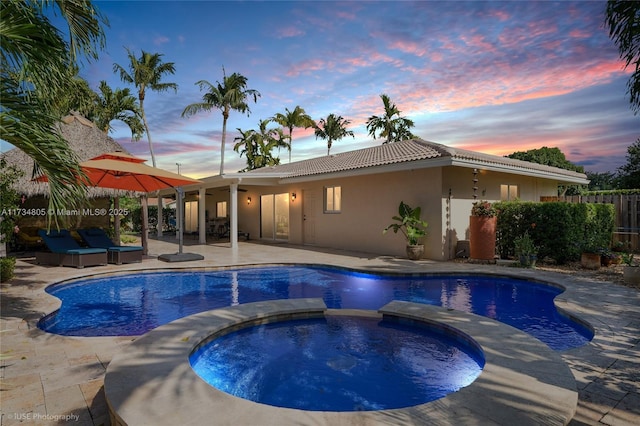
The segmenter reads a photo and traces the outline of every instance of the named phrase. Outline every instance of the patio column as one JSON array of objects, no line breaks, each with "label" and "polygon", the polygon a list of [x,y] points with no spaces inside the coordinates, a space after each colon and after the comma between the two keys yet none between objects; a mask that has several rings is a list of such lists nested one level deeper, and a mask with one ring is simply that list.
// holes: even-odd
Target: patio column
[{"label": "patio column", "polygon": [[230,238],[231,248],[233,249],[237,248],[238,244],[238,237],[237,233],[238,229],[238,196],[238,184],[233,182],[230,186],[230,202],[231,206],[230,213]]},{"label": "patio column", "polygon": [[199,201],[198,206],[199,244],[206,244],[207,223],[206,222],[206,189],[203,187],[199,188],[198,197]]}]

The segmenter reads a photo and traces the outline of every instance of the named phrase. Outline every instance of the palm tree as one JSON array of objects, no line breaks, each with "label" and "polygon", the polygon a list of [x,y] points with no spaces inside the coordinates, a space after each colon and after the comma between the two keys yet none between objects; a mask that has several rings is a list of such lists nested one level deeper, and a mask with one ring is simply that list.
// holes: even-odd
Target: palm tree
[{"label": "palm tree", "polygon": [[289,164],[291,161],[292,134],[294,128],[299,127],[305,128],[315,127],[315,123],[311,117],[307,114],[304,109],[299,106],[296,106],[293,111],[289,111],[287,107],[284,114],[280,113],[275,114],[271,119],[273,121],[289,129]]},{"label": "palm tree", "polygon": [[370,135],[375,139],[378,139],[376,135],[379,131],[379,136],[387,138],[383,144],[392,142],[396,142],[413,138],[415,136],[411,133],[410,128],[414,127],[414,122],[406,118],[400,117],[400,112],[396,105],[392,103],[388,95],[382,94],[380,96],[383,102],[384,108],[384,115],[380,117],[375,115],[371,116],[367,121],[366,125]]},{"label": "palm tree", "polygon": [[247,166],[242,171],[249,171],[257,168],[255,165],[258,147],[256,146],[255,139],[255,129],[244,131],[238,127],[237,129],[240,135],[234,139],[235,143],[233,150],[240,154],[241,158],[244,154],[246,157]]},{"label": "palm tree", "polygon": [[120,65],[114,64],[113,71],[119,74],[122,81],[134,85],[138,91],[138,97],[140,110],[145,132],[147,136],[153,166],[156,166],[155,156],[153,150],[152,142],[144,107],[144,102],[147,88],[153,91],[162,92],[172,89],[176,92],[178,87],[176,83],[165,83],[161,81],[165,74],[175,74],[175,64],[172,62],[162,63],[162,54],[156,53],[152,54],[143,50],[139,59],[127,47],[127,51],[129,62],[129,71]]},{"label": "palm tree", "polygon": [[620,57],[625,61],[625,69],[632,64],[632,72],[627,83],[628,92],[630,99],[631,107],[635,114],[640,113],[640,7],[640,3],[632,1],[614,0],[608,0],[606,10],[606,17],[605,21],[610,37],[618,48]]},{"label": "palm tree", "polygon": [[77,112],[90,119],[94,105],[97,100],[97,95],[90,87],[88,82],[79,75],[79,70],[77,66],[73,66],[66,69],[67,86],[65,91],[60,93],[52,100],[51,111],[60,117],[64,117],[73,111]]},{"label": "palm tree", "polygon": [[242,155],[245,154],[247,158],[247,166],[243,171],[251,170],[263,167],[276,165],[280,164],[280,159],[272,154],[273,149],[278,148],[289,148],[288,138],[280,128],[274,129],[267,129],[267,126],[271,120],[259,120],[259,131],[251,130],[246,131],[238,130],[242,136],[234,138],[237,142],[234,146],[234,150]]},{"label": "palm tree", "polygon": [[257,90],[246,88],[247,84],[247,78],[239,73],[234,73],[227,77],[223,66],[223,78],[222,83],[217,81],[216,86],[205,80],[201,80],[196,83],[199,87],[201,91],[206,90],[202,98],[202,102],[190,104],[182,112],[182,117],[190,117],[201,111],[211,111],[213,108],[222,110],[223,120],[221,147],[220,176],[224,173],[224,159],[226,132],[226,125],[231,110],[235,110],[250,115],[250,110],[247,101],[248,98],[253,97],[254,102],[257,102],[257,98],[261,96]]},{"label": "palm tree", "polygon": [[328,148],[327,155],[329,155],[333,141],[339,140],[347,136],[351,136],[355,138],[353,131],[346,130],[346,127],[351,123],[350,120],[345,119],[341,116],[337,116],[334,114],[329,114],[326,119],[321,119],[315,129],[316,138],[326,139]]},{"label": "palm tree", "polygon": [[[137,88],[141,115],[145,131],[147,135],[152,163],[155,168],[156,164],[155,157],[153,150],[152,141],[144,108],[144,102],[147,87],[152,91],[163,92],[172,89],[177,92],[177,83],[165,83],[161,81],[165,74],[175,74],[175,67],[173,62],[162,63],[162,54],[156,53],[152,54],[143,50],[139,59],[128,49],[126,48],[129,60],[129,71],[115,63],[113,67],[114,72],[119,72],[121,80],[127,83],[132,84]],[[157,226],[157,237],[162,236],[162,216],[163,212],[162,197],[158,196]]]},{"label": "palm tree", "polygon": [[[108,22],[93,6],[89,1],[79,2],[7,1],[2,3],[2,24],[0,28],[0,96],[0,134],[2,138],[30,156],[49,181],[49,210],[53,211],[65,207],[69,208],[84,199],[84,187],[77,179],[80,169],[77,158],[69,148],[68,142],[53,129],[61,117],[52,110],[58,95],[69,90],[68,69],[77,65],[81,55],[91,58],[97,58],[97,51],[104,46],[105,39],[103,27]],[[65,41],[58,30],[47,17],[46,9],[51,6],[55,7],[66,24],[69,40]]]},{"label": "palm tree", "polygon": [[141,112],[136,98],[130,92],[128,88],[122,89],[118,88],[114,90],[108,85],[106,81],[102,80],[99,86],[99,92],[96,97],[96,101],[91,118],[98,127],[107,133],[112,130],[111,121],[118,120],[124,122],[130,128],[133,140],[140,140],[144,132],[144,126],[141,120]]}]

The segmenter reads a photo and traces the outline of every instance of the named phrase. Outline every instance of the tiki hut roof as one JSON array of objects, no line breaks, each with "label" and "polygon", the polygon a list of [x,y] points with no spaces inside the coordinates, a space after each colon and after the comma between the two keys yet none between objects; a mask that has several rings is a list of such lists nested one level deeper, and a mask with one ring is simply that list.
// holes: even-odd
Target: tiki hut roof
[{"label": "tiki hut roof", "polygon": [[[106,152],[121,151],[130,154],[123,147],[98,128],[90,121],[77,113],[73,113],[63,118],[57,126],[57,130],[68,142],[71,148],[78,156],[80,161],[85,161]],[[28,196],[41,195],[48,195],[48,183],[39,183],[32,180],[34,161],[20,149],[15,148],[2,154],[8,166],[13,166],[23,172],[23,176],[18,180],[14,186],[17,191]],[[111,189],[95,188],[88,188],[87,196],[91,198],[108,197],[116,195],[132,194],[130,192]]]}]

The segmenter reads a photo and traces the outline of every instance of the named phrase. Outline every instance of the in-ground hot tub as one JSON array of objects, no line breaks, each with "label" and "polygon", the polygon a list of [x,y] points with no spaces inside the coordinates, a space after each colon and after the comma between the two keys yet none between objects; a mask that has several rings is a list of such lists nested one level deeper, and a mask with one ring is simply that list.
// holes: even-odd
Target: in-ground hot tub
[{"label": "in-ground hot tub", "polygon": [[419,321],[448,330],[451,335],[465,335],[477,342],[485,355],[484,369],[473,383],[436,401],[402,408],[353,412],[312,411],[278,407],[254,402],[222,392],[203,381],[191,368],[189,358],[203,343],[234,331],[259,324],[303,318],[323,317],[326,309],[322,299],[291,299],[252,303],[204,312],[166,324],[141,337],[112,360],[105,376],[105,392],[113,425],[153,424],[158,425],[188,424],[255,425],[257,420],[263,426],[279,426],[285,424],[308,425],[365,424],[429,424],[456,425],[470,421],[483,424],[566,425],[574,415],[578,399],[575,381],[571,372],[558,353],[531,336],[514,328],[490,319],[471,314],[427,305],[395,301],[384,306],[377,312],[389,321]]},{"label": "in-ground hot tub", "polygon": [[382,320],[377,316],[359,314],[343,315],[340,311],[334,310],[323,318],[283,321],[245,328],[211,340],[198,347],[190,357],[190,363],[197,374],[210,385],[229,394],[260,403],[289,408],[317,411],[358,411],[392,409],[422,404],[441,398],[472,383],[482,371],[484,356],[478,345],[470,338],[443,328],[418,322],[414,325]]}]

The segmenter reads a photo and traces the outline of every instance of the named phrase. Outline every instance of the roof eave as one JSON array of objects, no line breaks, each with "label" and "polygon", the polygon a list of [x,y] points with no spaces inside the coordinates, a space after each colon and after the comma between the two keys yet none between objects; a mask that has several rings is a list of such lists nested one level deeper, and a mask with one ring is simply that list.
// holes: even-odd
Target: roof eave
[{"label": "roof eave", "polygon": [[483,161],[462,159],[453,159],[451,165],[460,167],[473,168],[520,175],[553,180],[561,183],[585,185],[589,185],[589,180],[582,174],[576,172],[574,176],[551,171],[528,168]]}]

